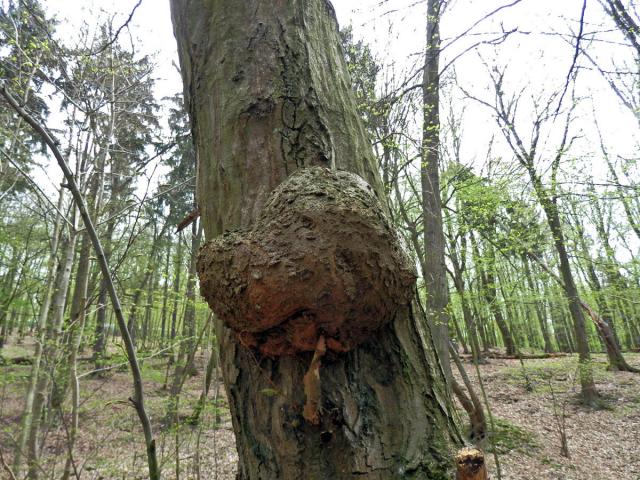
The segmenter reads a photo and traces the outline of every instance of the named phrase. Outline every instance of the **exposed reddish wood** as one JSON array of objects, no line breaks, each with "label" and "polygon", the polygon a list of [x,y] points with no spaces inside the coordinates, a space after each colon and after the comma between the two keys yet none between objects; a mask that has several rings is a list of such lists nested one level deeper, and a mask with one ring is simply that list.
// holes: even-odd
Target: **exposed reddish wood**
[{"label": "exposed reddish wood", "polygon": [[455,456],[456,468],[456,480],[489,480],[483,452],[477,448],[471,447],[461,449]]},{"label": "exposed reddish wood", "polygon": [[175,233],[178,233],[194,222],[200,215],[200,210],[198,207],[192,211],[177,225]]},{"label": "exposed reddish wood", "polygon": [[321,359],[326,352],[326,345],[324,337],[320,336],[309,368],[303,379],[306,402],[303,412],[303,417],[309,422],[315,425],[320,424],[321,388],[320,369],[321,363]]},{"label": "exposed reddish wood", "polygon": [[228,232],[207,243],[200,252],[198,263],[201,291],[212,309],[237,335],[242,345],[258,349],[262,354],[272,358],[315,350],[320,337],[324,335],[326,348],[337,353],[348,351],[371,338],[379,329],[393,319],[398,309],[409,302],[415,280],[414,265],[405,253],[396,233],[384,214],[380,203],[367,183],[355,174],[312,166],[294,173],[275,190],[252,229]]}]

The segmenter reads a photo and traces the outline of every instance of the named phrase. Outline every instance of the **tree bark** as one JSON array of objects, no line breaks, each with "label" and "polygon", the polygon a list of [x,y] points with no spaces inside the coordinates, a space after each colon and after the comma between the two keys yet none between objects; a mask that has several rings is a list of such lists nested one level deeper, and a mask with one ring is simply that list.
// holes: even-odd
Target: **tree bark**
[{"label": "tree bark", "polygon": [[506,351],[506,355],[511,356],[516,355],[517,350],[511,330],[507,322],[502,313],[498,300],[495,272],[495,255],[492,247],[490,245],[487,249],[488,258],[486,262],[488,269],[483,266],[484,261],[480,255],[477,243],[472,233],[471,237],[476,266],[481,283],[481,287],[482,293],[500,331]]},{"label": "tree bark", "polygon": [[[100,283],[100,290],[98,296],[97,303],[98,309],[96,314],[95,337],[93,348],[93,357],[96,370],[102,368],[106,351],[106,341],[107,339],[105,330],[107,317],[107,287],[105,278],[101,278]],[[106,261],[109,262],[111,257],[112,239],[115,228],[115,220],[110,220],[107,225],[103,240]]]},{"label": "tree bark", "polygon": [[[581,395],[583,400],[586,404],[594,404],[599,397],[593,378],[589,348],[584,318],[577,288],[574,279],[566,247],[566,243],[558,210],[556,204],[546,196],[543,188],[538,179],[534,186],[546,215],[560,263],[559,268],[572,319],[574,324],[575,337],[580,366]],[[531,174],[533,182],[538,178]]]},{"label": "tree bark", "polygon": [[436,346],[448,378],[451,378],[448,347],[449,341],[447,308],[449,300],[445,261],[445,249],[439,176],[440,136],[439,96],[440,18],[441,0],[428,0],[427,8],[426,46],[422,85],[423,103],[423,119],[421,173],[421,181],[424,254],[424,278],[426,293],[426,305],[427,315],[435,332]]},{"label": "tree bark", "polygon": [[550,353],[554,352],[547,324],[544,306],[539,297],[539,290],[536,283],[533,278],[529,264],[528,258],[523,254],[522,259],[526,280],[530,291],[532,295],[535,295],[534,303],[536,316],[540,325],[544,343],[544,349],[545,353]]},{"label": "tree bark", "polygon": [[163,298],[161,314],[160,348],[164,348],[165,342],[166,330],[167,308],[169,293],[168,295],[169,277],[169,273],[170,259],[172,243],[170,238],[167,238],[167,248],[163,278]]},{"label": "tree bark", "polygon": [[637,371],[630,366],[623,357],[619,340],[615,332],[613,319],[603,291],[601,282],[596,272],[595,267],[591,259],[586,242],[584,238],[585,233],[582,225],[576,220],[576,231],[583,254],[583,262],[586,263],[585,267],[586,273],[597,307],[601,314],[600,316],[583,301],[581,303],[582,307],[592,319],[600,336],[600,338],[607,352],[609,363],[609,369],[623,371]]},{"label": "tree bark", "polygon": [[[207,240],[231,229],[251,226],[272,190],[296,169],[314,165],[351,171],[365,179],[385,205],[383,190],[374,159],[351,92],[332,7],[326,0],[249,0],[245,1],[171,0],[172,13],[198,161],[198,201]],[[240,345],[230,331],[218,322],[221,363],[240,458],[238,479],[315,478],[349,478],[360,474],[372,479],[422,478],[449,479],[451,446],[459,441],[443,374],[422,321],[411,304],[407,306],[372,340],[323,364],[321,378],[323,404],[318,427],[302,419],[303,379],[311,355],[286,356],[270,359]]]},{"label": "tree bark", "polygon": [[[54,292],[54,281],[58,264],[58,243],[60,239],[60,232],[62,221],[61,215],[56,215],[53,228],[50,252],[47,267],[47,283],[41,303],[36,330],[36,337],[34,357],[29,377],[29,382],[25,398],[25,403],[22,416],[19,440],[16,446],[14,457],[13,469],[16,475],[20,477],[22,457],[26,450],[28,437],[33,418],[33,406],[43,353],[48,315],[50,306]],[[64,187],[60,187],[57,210],[62,212],[64,200]]]},{"label": "tree bark", "polygon": [[57,350],[62,324],[75,250],[76,233],[72,231],[68,233],[61,243],[62,258],[59,264],[55,279],[54,294],[51,307],[51,320],[47,323],[42,354],[45,364],[40,370],[36,386],[33,403],[31,423],[27,441],[27,451],[28,479],[37,479],[40,473],[39,466],[39,446],[38,437],[43,409],[47,399],[47,393],[52,372],[52,367],[55,362],[54,356]]},{"label": "tree bark", "polygon": [[179,398],[186,376],[195,368],[193,364],[194,350],[198,348],[196,341],[196,310],[195,306],[196,296],[195,288],[197,275],[196,268],[197,257],[202,235],[202,224],[196,220],[192,224],[191,245],[189,267],[187,275],[186,298],[182,327],[182,341],[180,345],[169,394],[168,406],[164,423],[166,427],[172,426],[178,418],[178,408]]}]

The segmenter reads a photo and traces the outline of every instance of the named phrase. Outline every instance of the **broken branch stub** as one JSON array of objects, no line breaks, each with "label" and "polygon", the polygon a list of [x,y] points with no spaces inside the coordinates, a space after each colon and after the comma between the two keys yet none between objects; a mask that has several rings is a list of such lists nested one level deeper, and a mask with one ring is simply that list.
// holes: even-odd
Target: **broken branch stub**
[{"label": "broken branch stub", "polygon": [[413,263],[404,251],[400,240],[369,185],[356,174],[317,167],[298,170],[275,189],[259,217],[250,229],[228,232],[205,244],[199,253],[198,266],[201,292],[211,308],[238,336],[241,343],[273,357],[315,350],[321,335],[325,337],[327,350],[344,353],[370,338],[382,326],[392,320],[399,307],[410,301],[416,276]]},{"label": "broken branch stub", "polygon": [[489,476],[486,467],[484,453],[480,450],[474,447],[467,447],[458,451],[455,457],[456,467],[456,480],[488,480]]}]

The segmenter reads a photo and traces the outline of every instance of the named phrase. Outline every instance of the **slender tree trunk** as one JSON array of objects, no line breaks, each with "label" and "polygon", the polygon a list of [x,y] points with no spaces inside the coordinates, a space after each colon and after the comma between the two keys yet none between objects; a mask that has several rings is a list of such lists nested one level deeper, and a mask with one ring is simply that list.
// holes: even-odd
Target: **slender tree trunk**
[{"label": "slender tree trunk", "polygon": [[527,257],[523,255],[522,259],[525,276],[529,289],[529,290],[534,297],[535,312],[539,323],[544,343],[544,349],[545,353],[552,353],[553,349],[546,319],[544,306],[541,302],[537,285],[533,278]]},{"label": "slender tree trunk", "polygon": [[173,343],[176,337],[177,319],[179,307],[179,297],[182,266],[182,242],[180,238],[178,238],[178,247],[176,253],[174,265],[175,270],[173,286],[173,303],[171,323],[170,334],[170,338]]},{"label": "slender tree trunk", "polygon": [[138,310],[146,288],[152,277],[155,269],[155,263],[158,249],[165,234],[169,223],[165,223],[161,231],[154,239],[150,250],[148,254],[147,260],[142,273],[142,278],[136,286],[132,302],[131,309],[128,320],[128,329],[135,345],[137,343],[138,323]]},{"label": "slender tree trunk", "polygon": [[174,268],[173,295],[173,302],[170,331],[171,353],[168,358],[164,384],[163,388],[167,388],[170,369],[175,360],[176,353],[174,344],[177,332],[177,325],[179,305],[179,297],[182,266],[182,238],[178,236],[177,241],[178,245],[174,259]]},{"label": "slender tree trunk", "polygon": [[168,237],[167,242],[167,249],[163,279],[163,299],[161,315],[160,347],[164,347],[165,344],[166,332],[167,306],[168,302],[169,272],[171,249],[172,244]]},{"label": "slender tree trunk", "polygon": [[142,345],[145,349],[149,343],[150,339],[153,335],[153,324],[152,320],[153,316],[154,293],[157,287],[157,272],[154,267],[151,278],[147,285],[145,308],[142,330]]},{"label": "slender tree trunk", "polygon": [[0,308],[0,354],[8,337],[9,329],[9,319],[10,306],[21,291],[20,287],[25,269],[25,260],[30,247],[30,238],[33,227],[30,228],[27,237],[23,251],[14,250],[8,271],[4,278],[4,281],[0,293],[3,293],[4,301]]},{"label": "slender tree trunk", "polygon": [[[198,423],[201,413],[205,406],[209,394],[211,383],[214,377],[214,373],[216,376],[216,385],[219,381],[219,377],[218,370],[219,366],[217,342],[215,340],[215,336],[213,336],[213,340],[211,343],[211,350],[209,359],[208,359],[203,386],[203,390],[193,412],[190,417],[190,422],[194,424]],[[218,406],[215,404],[216,412],[218,411]]]},{"label": "slender tree trunk", "polygon": [[582,225],[576,224],[577,233],[583,254],[582,262],[586,263],[586,272],[598,309],[601,313],[601,317],[589,307],[586,303],[582,302],[582,306],[594,322],[607,353],[609,362],[609,368],[613,370],[621,370],[632,371],[633,369],[627,363],[622,354],[618,338],[613,327],[614,324],[610,309],[602,290],[602,286],[590,257],[584,238],[584,233]]},{"label": "slender tree trunk", "polygon": [[[351,171],[363,177],[381,199],[385,199],[373,155],[355,105],[341,51],[333,9],[326,0],[294,0],[200,1],[172,0],[172,14],[198,158],[198,200],[206,236],[209,240],[229,229],[252,225],[271,191],[295,169],[317,165]],[[344,478],[359,475],[372,479],[394,479],[403,476],[439,479],[449,478],[451,440],[458,437],[450,417],[450,402],[443,373],[432,349],[425,342],[429,337],[413,308],[405,308],[369,342],[324,364],[320,373],[323,411],[317,427],[301,417],[304,400],[303,377],[310,361],[306,355],[256,359],[256,353],[239,344],[230,330],[217,323],[222,366],[239,456],[238,479],[316,478]],[[264,391],[276,391],[277,395],[265,395]]]},{"label": "slender tree trunk", "polygon": [[71,309],[69,336],[67,344],[68,355],[60,378],[65,382],[61,385],[56,385],[54,389],[55,395],[52,395],[52,407],[61,407],[67,393],[69,384],[71,384],[72,394],[72,418],[67,441],[67,458],[62,479],[66,480],[70,478],[72,467],[75,471],[72,458],[79,424],[79,411],[80,393],[77,375],[77,359],[85,324],[86,314],[87,293],[90,265],[89,261],[91,245],[89,237],[85,234],[82,239],[79,255],[79,262],[75,282],[75,286]]},{"label": "slender tree trunk", "polygon": [[460,301],[463,314],[463,318],[469,337],[470,342],[472,346],[472,353],[474,357],[474,361],[482,361],[481,356],[480,347],[478,341],[478,329],[474,321],[468,302],[464,284],[463,273],[456,254],[452,250],[451,258],[454,271],[453,272],[453,282],[460,298]]},{"label": "slender tree trunk", "polygon": [[[98,309],[96,314],[95,335],[95,340],[93,346],[93,357],[96,370],[102,368],[106,351],[106,333],[105,333],[107,313],[107,299],[108,295],[106,281],[103,277],[100,281],[100,288],[97,301]],[[104,237],[104,248],[106,260],[109,263],[111,255],[111,246],[113,234],[115,230],[115,219],[108,222]]]},{"label": "slender tree trunk", "polygon": [[487,424],[484,409],[480,400],[476,393],[464,367],[458,355],[457,351],[450,345],[451,356],[454,361],[469,395],[465,394],[460,385],[455,382],[453,384],[453,390],[465,410],[468,414],[470,421],[470,431],[469,438],[474,444],[478,445],[485,439],[487,431]]},{"label": "slender tree trunk", "polygon": [[[160,472],[157,460],[155,441],[152,431],[150,420],[144,405],[144,391],[140,369],[137,359],[134,346],[131,340],[121,308],[119,299],[113,281],[111,271],[105,257],[103,249],[74,175],[66,159],[58,147],[59,141],[49,133],[46,127],[41,124],[19,105],[4,85],[0,85],[0,93],[14,110],[36,131],[42,140],[49,148],[63,173],[67,185],[70,190],[94,249],[102,275],[108,279],[109,294],[123,340],[132,374],[134,395],[131,401],[137,413],[144,433],[150,480],[160,480]],[[36,466],[30,463],[30,469]],[[76,232],[75,228],[71,231]]]},{"label": "slender tree trunk", "polygon": [[[469,349],[465,337],[462,332],[458,323],[456,316],[452,313],[449,313],[451,322],[454,326],[455,331],[457,339],[462,345],[464,354],[469,354]],[[453,342],[453,338],[451,341]]]},{"label": "slender tree trunk", "polygon": [[570,332],[564,319],[564,309],[562,308],[561,301],[555,297],[555,291],[549,284],[549,282],[544,282],[543,286],[543,290],[545,297],[548,300],[546,302],[552,323],[556,342],[561,352],[571,353],[575,351]]},{"label": "slender tree trunk", "polygon": [[186,376],[194,366],[189,364],[188,359],[192,359],[195,357],[191,353],[197,348],[195,336],[196,330],[195,300],[196,264],[198,252],[202,235],[202,226],[201,222],[194,221],[192,227],[190,261],[187,277],[186,294],[186,304],[182,327],[182,342],[179,349],[178,358],[175,364],[168,405],[165,424],[169,426],[173,425],[177,419],[179,396]]},{"label": "slender tree trunk", "polygon": [[[22,456],[26,451],[28,438],[33,418],[33,404],[42,361],[43,347],[46,337],[47,320],[54,290],[54,282],[58,265],[58,244],[60,237],[60,229],[63,219],[57,214],[54,224],[51,240],[51,248],[47,267],[48,271],[45,290],[41,303],[36,329],[36,338],[34,356],[23,410],[19,440],[16,446],[13,469],[16,477],[21,478]],[[60,186],[57,210],[62,212],[64,201],[64,188]]]},{"label": "slender tree trunk", "polygon": [[495,269],[495,256],[492,248],[488,246],[487,251],[488,257],[486,261],[488,268],[483,267],[485,262],[480,255],[477,243],[471,234],[472,245],[474,253],[476,268],[481,281],[481,290],[501,334],[506,351],[506,356],[511,356],[516,355],[517,351],[513,338],[512,333],[502,313],[498,300],[496,281],[494,269]]},{"label": "slender tree trunk", "polygon": [[427,9],[426,47],[422,86],[423,102],[423,119],[421,169],[421,180],[424,256],[424,278],[426,294],[426,306],[428,319],[432,322],[435,333],[436,348],[443,364],[447,377],[451,379],[451,369],[449,361],[449,340],[447,307],[449,303],[445,261],[445,249],[440,188],[439,167],[440,141],[439,94],[440,85],[439,78],[440,35],[439,29],[441,0],[427,0]]},{"label": "slender tree trunk", "polygon": [[559,268],[574,325],[575,337],[580,364],[581,393],[583,401],[587,404],[593,404],[597,402],[599,396],[594,383],[590,355],[584,318],[577,288],[574,279],[566,247],[565,238],[556,204],[542,196],[541,203],[545,211],[550,229],[553,236],[554,243],[560,263]]},{"label": "slender tree trunk", "polygon": [[61,243],[62,260],[60,262],[56,276],[50,321],[47,325],[44,341],[42,354],[45,364],[40,370],[36,386],[33,404],[31,426],[28,434],[27,447],[28,479],[34,480],[38,478],[40,473],[39,466],[39,433],[43,409],[45,405],[54,363],[62,327],[65,306],[75,251],[76,233],[73,231],[68,233]]}]

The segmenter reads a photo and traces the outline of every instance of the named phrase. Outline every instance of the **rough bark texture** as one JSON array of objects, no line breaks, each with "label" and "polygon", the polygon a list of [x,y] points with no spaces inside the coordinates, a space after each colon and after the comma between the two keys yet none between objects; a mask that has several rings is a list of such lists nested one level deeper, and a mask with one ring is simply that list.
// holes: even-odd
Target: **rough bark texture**
[{"label": "rough bark texture", "polygon": [[198,268],[202,294],[216,314],[239,335],[240,341],[272,357],[314,351],[321,335],[325,335],[328,350],[345,352],[369,339],[384,325],[393,319],[399,307],[408,304],[412,296],[415,279],[414,266],[401,247],[400,241],[368,184],[354,174],[317,167],[297,171],[277,188],[251,230],[228,232],[210,241],[200,252]]},{"label": "rough bark texture", "polygon": [[[228,230],[252,227],[272,191],[290,174],[301,167],[322,166],[356,173],[371,185],[378,198],[383,195],[374,157],[356,109],[340,46],[335,18],[330,4],[324,0],[218,0],[172,0],[172,12],[198,159],[198,200],[206,236],[210,240]],[[218,321],[221,363],[240,457],[238,479],[351,478],[360,474],[370,479],[449,478],[451,445],[459,440],[450,415],[450,401],[430,337],[412,305],[400,306],[393,320],[382,327],[373,339],[331,360],[324,358],[321,371],[322,413],[318,427],[303,420],[301,412],[304,401],[303,378],[311,359],[311,353],[269,358],[239,344],[231,330]]]}]

